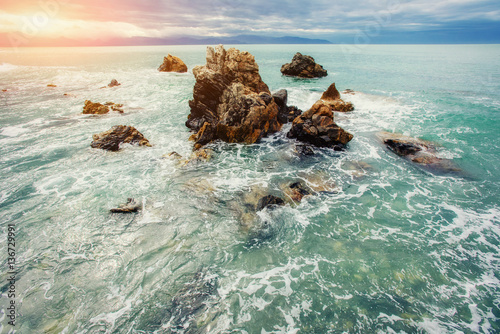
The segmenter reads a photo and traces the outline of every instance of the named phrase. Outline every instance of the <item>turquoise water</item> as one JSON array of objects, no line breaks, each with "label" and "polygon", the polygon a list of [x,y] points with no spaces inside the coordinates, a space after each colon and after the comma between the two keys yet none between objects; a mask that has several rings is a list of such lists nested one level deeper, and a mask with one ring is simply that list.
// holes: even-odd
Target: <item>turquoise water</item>
[{"label": "turquoise water", "polygon": [[[212,161],[184,166],[162,156],[173,151],[188,157],[192,147],[185,123],[195,81],[191,69],[205,63],[205,46],[175,46],[153,47],[0,49],[0,91],[0,122],[0,209],[1,215],[0,254],[3,282],[7,280],[7,224],[16,224],[18,333],[183,333],[174,314],[187,303],[178,291],[202,295],[194,282],[199,273],[214,287],[201,299],[209,308],[191,313],[204,333],[500,333],[500,45],[413,46],[247,45],[236,47],[254,54],[263,78],[272,91],[288,88],[290,103],[306,111],[333,81],[340,90],[355,89],[356,95],[342,95],[357,108],[352,113],[337,115],[336,122],[355,136],[344,153],[320,149],[314,157],[299,160],[293,153],[294,143],[281,132],[254,145],[214,144]],[[335,191],[307,197],[298,205],[263,211],[249,221],[254,225],[269,222],[267,233],[259,242],[248,242],[254,232],[243,228],[245,199],[258,192],[280,195],[283,184],[318,176],[336,185]],[[464,171],[460,175],[433,175],[388,152],[375,136],[381,130],[399,132],[437,142],[440,156],[451,160]],[[151,148],[125,146],[119,153],[90,149],[91,136],[118,124],[133,125],[153,143]],[[325,79],[301,80],[281,76],[279,69],[298,51],[311,55],[330,72]],[[97,116],[80,114],[85,101],[124,103],[125,113]],[[180,57],[190,67],[187,74],[160,73],[156,70],[168,52]],[[129,196],[143,203],[143,211],[130,215],[109,214],[109,209],[125,202]],[[3,283],[0,304],[6,313],[8,284]],[[120,87],[100,89],[115,78],[121,83]],[[3,333],[10,331],[6,317],[0,316]],[[363,176],[353,167],[365,166]],[[196,332],[191,325],[185,333]]]}]

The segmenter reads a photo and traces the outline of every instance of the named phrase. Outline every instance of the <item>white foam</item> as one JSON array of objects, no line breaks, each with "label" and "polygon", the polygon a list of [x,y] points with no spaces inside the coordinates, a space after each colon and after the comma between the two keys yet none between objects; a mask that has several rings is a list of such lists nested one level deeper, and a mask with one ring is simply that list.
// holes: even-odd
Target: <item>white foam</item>
[{"label": "white foam", "polygon": [[1,133],[0,134],[4,136],[11,137],[16,137],[20,135],[29,131],[28,129],[22,127],[16,126],[9,126],[3,128]]},{"label": "white foam", "polygon": [[19,67],[18,66],[7,63],[4,63],[0,64],[0,72],[5,72],[13,70],[14,70]]}]

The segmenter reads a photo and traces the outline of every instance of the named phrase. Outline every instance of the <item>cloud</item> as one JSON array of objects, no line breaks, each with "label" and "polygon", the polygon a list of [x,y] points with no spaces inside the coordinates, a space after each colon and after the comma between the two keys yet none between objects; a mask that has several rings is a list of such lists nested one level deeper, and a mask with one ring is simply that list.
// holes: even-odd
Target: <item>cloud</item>
[{"label": "cloud", "polygon": [[478,22],[495,26],[500,23],[500,5],[497,0],[382,0],[354,0],[348,1],[314,0],[309,1],[287,0],[274,1],[264,0],[191,0],[182,2],[177,0],[106,0],[2,0],[2,12],[0,12],[0,32],[13,31],[21,32],[24,25],[38,14],[47,12],[47,8],[51,8],[50,22],[39,33],[44,36],[75,38],[134,37],[209,36],[227,36],[236,34],[287,35],[316,38],[325,38],[335,41],[368,29],[375,29],[380,36],[404,32],[422,32],[440,30],[444,31],[477,27]]}]

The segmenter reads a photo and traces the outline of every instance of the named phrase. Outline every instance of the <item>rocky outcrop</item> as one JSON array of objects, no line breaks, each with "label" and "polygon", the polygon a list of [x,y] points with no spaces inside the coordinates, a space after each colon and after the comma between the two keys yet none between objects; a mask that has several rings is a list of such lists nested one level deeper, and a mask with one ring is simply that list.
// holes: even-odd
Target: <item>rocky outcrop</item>
[{"label": "rocky outcrop", "polygon": [[134,198],[128,198],[127,203],[119,205],[117,208],[115,208],[110,209],[111,214],[112,213],[133,213],[137,212],[142,208],[141,204],[136,202]]},{"label": "rocky outcrop", "polygon": [[278,121],[282,124],[286,123],[291,122],[298,116],[303,112],[295,106],[287,106],[287,89],[281,89],[272,95],[274,101],[278,107]]},{"label": "rocky outcrop", "polygon": [[165,59],[158,69],[158,71],[163,72],[177,72],[182,73],[187,72],[187,67],[183,61],[179,58],[170,54],[168,54],[168,56],[163,58]]},{"label": "rocky outcrop", "polygon": [[297,52],[294,56],[291,63],[284,64],[281,68],[281,72],[283,75],[294,76],[304,78],[312,78],[323,77],[327,76],[327,71],[320,65],[316,63],[313,57],[300,54],[302,53]]},{"label": "rocky outcrop", "polygon": [[346,102],[342,100],[340,94],[336,88],[335,83],[332,83],[325,92],[321,95],[321,100],[327,103],[331,106],[334,111],[342,112],[346,112],[354,110],[354,106],[350,102]]},{"label": "rocky outcrop", "polygon": [[318,147],[327,147],[339,150],[343,149],[346,144],[353,138],[353,135],[338,126],[334,121],[334,116],[332,106],[326,102],[319,100],[308,110],[294,120],[291,128],[287,135],[290,138],[295,138],[300,141],[311,144]]},{"label": "rocky outcrop", "polygon": [[108,131],[93,135],[93,140],[91,144],[91,148],[98,148],[110,151],[118,151],[120,148],[120,144],[124,143],[128,143],[134,145],[142,146],[146,146],[150,147],[151,145],[147,139],[136,129],[134,127],[121,125],[116,125],[118,126],[114,126]]},{"label": "rocky outcrop", "polygon": [[195,149],[215,140],[221,140],[227,142],[254,143],[268,134],[279,131],[282,125],[277,119],[279,108],[272,97],[267,85],[262,81],[257,63],[251,54],[233,48],[226,50],[220,44],[215,50],[211,47],[207,48],[206,66],[196,66],[192,71],[196,79],[193,94],[193,100],[189,101],[191,111],[185,125],[196,132],[191,138],[195,143]]},{"label": "rocky outcrop", "polygon": [[112,79],[110,83],[109,82],[108,87],[115,87],[121,85],[116,79]]},{"label": "rocky outcrop", "polygon": [[106,102],[105,104],[97,103],[92,102],[88,100],[86,100],[83,109],[83,114],[106,114],[110,112],[111,111],[117,111],[115,112],[123,113],[122,104],[116,104],[112,102]]},{"label": "rocky outcrop", "polygon": [[320,99],[307,111],[293,120],[292,127],[287,135],[290,138],[295,138],[303,142],[311,144],[318,147],[329,147],[338,150],[342,149],[354,136],[341,128],[334,122],[334,111],[347,111],[353,109],[352,103],[345,102],[340,98],[340,94],[333,83],[329,87],[322,95]]},{"label": "rocky outcrop", "polygon": [[419,138],[410,137],[399,133],[379,132],[377,136],[387,147],[390,150],[396,154],[422,167],[431,172],[440,173],[460,173],[461,169],[456,166],[451,160],[437,157],[436,145],[431,142],[423,140]]}]

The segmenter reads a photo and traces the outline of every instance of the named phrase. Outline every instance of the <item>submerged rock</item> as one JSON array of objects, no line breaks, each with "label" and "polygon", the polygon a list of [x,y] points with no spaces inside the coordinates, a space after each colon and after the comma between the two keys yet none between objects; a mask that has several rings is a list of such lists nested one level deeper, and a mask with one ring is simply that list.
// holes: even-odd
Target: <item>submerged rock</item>
[{"label": "submerged rock", "polygon": [[112,102],[106,102],[105,104],[97,103],[92,102],[88,100],[86,100],[83,109],[83,114],[106,114],[110,112],[111,111],[116,111],[120,113],[123,113],[122,104],[116,104]]},{"label": "submerged rock", "polygon": [[299,157],[306,156],[311,156],[315,154],[315,153],[311,146],[309,145],[300,144],[295,146],[295,152]]},{"label": "submerged rock", "polygon": [[294,182],[284,187],[283,188],[284,193],[286,194],[288,198],[292,200],[293,203],[300,203],[304,197],[312,194],[312,193],[309,188],[305,186],[300,181],[298,182]]},{"label": "submerged rock", "polygon": [[300,54],[302,53],[297,52],[294,56],[291,63],[284,64],[281,68],[281,72],[283,75],[294,76],[304,78],[310,78],[323,77],[327,76],[327,71],[320,65],[316,63],[313,57]]},{"label": "submerged rock", "polygon": [[283,199],[279,197],[272,195],[266,195],[260,199],[256,207],[257,211],[259,211],[269,207],[273,207],[285,205],[285,203]]},{"label": "submerged rock", "polygon": [[163,72],[175,72],[182,73],[187,72],[188,69],[184,62],[179,58],[170,54],[168,54],[168,56],[164,58],[163,62],[158,69],[158,71]]},{"label": "submerged rock", "polygon": [[193,70],[196,81],[193,92],[193,100],[189,101],[191,111],[185,125],[197,133],[190,138],[195,141],[195,148],[198,148],[210,142],[218,139],[227,142],[254,143],[268,134],[279,131],[282,125],[277,118],[279,109],[272,97],[268,87],[262,80],[254,56],[247,52],[242,52],[233,48],[226,50],[220,44],[215,50],[211,47],[207,48],[206,66],[196,66]]},{"label": "submerged rock", "polygon": [[431,172],[440,173],[462,173],[461,169],[456,166],[451,160],[440,158],[437,155],[436,146],[432,142],[423,140],[419,138],[410,137],[399,133],[380,132],[377,135],[387,147],[390,150],[396,154],[422,167]]},{"label": "submerged rock", "polygon": [[133,213],[138,211],[142,208],[141,204],[136,202],[134,198],[127,198],[127,203],[119,205],[118,208],[114,208],[110,209],[110,212],[115,213]]},{"label": "submerged rock", "polygon": [[218,302],[218,281],[216,275],[211,275],[204,270],[200,270],[194,275],[193,279],[185,284],[175,295],[172,299],[170,310],[170,318],[167,324],[161,327],[172,329],[172,333],[202,333],[210,331],[210,325],[215,319],[217,314],[213,312],[213,306]]},{"label": "submerged rock", "polygon": [[93,134],[93,140],[91,144],[91,148],[98,148],[111,151],[118,151],[120,148],[120,144],[125,143],[141,146],[146,146],[151,147],[151,145],[147,139],[136,129],[134,127],[121,125],[116,125],[118,126],[113,126],[110,130],[97,134]]}]

